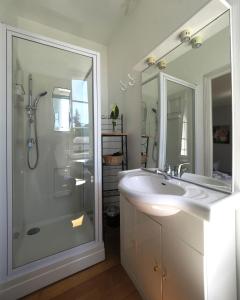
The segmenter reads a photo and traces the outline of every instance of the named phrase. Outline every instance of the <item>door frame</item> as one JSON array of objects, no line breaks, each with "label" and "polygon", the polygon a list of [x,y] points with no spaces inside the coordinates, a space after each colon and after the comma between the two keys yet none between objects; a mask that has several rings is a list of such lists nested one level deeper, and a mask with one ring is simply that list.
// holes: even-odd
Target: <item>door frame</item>
[{"label": "door frame", "polygon": [[195,118],[196,113],[196,109],[197,95],[196,90],[197,86],[194,84],[175,77],[167,74],[163,72],[159,72],[159,88],[160,92],[159,97],[160,97],[159,102],[160,122],[159,127],[160,127],[159,134],[159,159],[158,164],[159,168],[163,170],[165,169],[166,159],[166,154],[167,132],[167,81],[170,81],[177,84],[190,88],[194,90],[194,119],[195,117],[194,123],[194,136],[195,134],[194,143],[194,149],[193,154],[194,152],[195,167],[196,165],[196,157],[195,153],[196,147],[196,118]]},{"label": "door frame", "polygon": [[212,90],[211,86],[212,80],[226,74],[231,73],[231,68],[230,64],[225,66],[213,71],[205,75],[203,79],[203,102],[204,126],[204,148],[205,152],[204,159],[204,176],[212,177],[213,169],[213,142],[212,109]]},{"label": "door frame", "polygon": [[[100,86],[100,54],[94,51],[32,33],[8,25],[0,24],[0,37],[1,41],[0,52],[0,56],[3,63],[0,69],[0,91],[1,95],[0,102],[0,112],[7,112],[2,114],[0,121],[0,136],[1,140],[0,151],[0,175],[1,179],[0,186],[0,204],[3,209],[0,210],[0,262],[1,266],[0,271],[0,282],[12,279],[52,265],[60,264],[78,258],[87,259],[85,252],[89,252],[89,257],[97,248],[101,253],[98,260],[100,261],[104,259],[104,246],[102,238],[102,218],[101,163],[101,109]],[[73,53],[90,57],[93,61],[93,90],[94,138],[94,166],[95,210],[95,240],[91,242],[61,252],[17,268],[13,270],[12,265],[12,170],[12,91],[12,39],[14,36],[19,38],[64,50]],[[85,267],[83,262],[82,268],[89,267],[89,262]],[[99,262],[93,260],[93,263]]]}]

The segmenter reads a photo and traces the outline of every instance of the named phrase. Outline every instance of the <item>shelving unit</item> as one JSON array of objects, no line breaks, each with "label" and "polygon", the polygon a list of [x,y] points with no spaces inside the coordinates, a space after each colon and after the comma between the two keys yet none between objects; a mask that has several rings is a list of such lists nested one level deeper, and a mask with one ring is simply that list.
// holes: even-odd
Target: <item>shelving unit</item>
[{"label": "shelving unit", "polygon": [[119,205],[118,177],[117,176],[119,171],[126,170],[128,169],[128,158],[127,151],[128,153],[127,144],[127,134],[123,132],[123,115],[121,115],[119,119],[115,120],[117,121],[115,131],[112,131],[112,120],[107,116],[102,116],[102,155],[109,155],[120,151],[123,155],[123,159],[121,165],[106,165],[103,161],[102,168],[102,182],[103,204],[103,211],[105,211],[108,206],[113,205]]},{"label": "shelving unit", "polygon": [[141,165],[144,165],[145,169],[147,166],[148,153],[149,143],[149,136],[145,135],[142,135],[141,138]]}]

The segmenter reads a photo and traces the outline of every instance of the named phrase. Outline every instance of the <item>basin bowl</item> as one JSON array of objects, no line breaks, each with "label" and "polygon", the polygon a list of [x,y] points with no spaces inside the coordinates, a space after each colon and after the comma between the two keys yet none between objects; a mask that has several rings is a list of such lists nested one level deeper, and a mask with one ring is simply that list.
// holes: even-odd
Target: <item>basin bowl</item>
[{"label": "basin bowl", "polygon": [[119,184],[119,188],[121,193],[139,210],[147,214],[158,216],[169,216],[178,213],[180,210],[177,204],[181,200],[182,196],[186,193],[185,189],[181,187],[176,184],[164,179],[159,175],[141,173],[137,175],[127,175],[121,178]]}]

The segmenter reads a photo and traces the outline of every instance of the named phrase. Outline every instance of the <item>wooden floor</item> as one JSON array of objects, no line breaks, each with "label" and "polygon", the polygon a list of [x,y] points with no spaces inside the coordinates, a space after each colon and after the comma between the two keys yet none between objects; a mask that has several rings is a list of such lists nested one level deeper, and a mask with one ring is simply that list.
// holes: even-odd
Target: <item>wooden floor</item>
[{"label": "wooden floor", "polygon": [[120,247],[119,238],[119,228],[112,228],[106,227],[105,236],[106,260],[92,267],[71,276],[47,287],[35,292],[32,294],[23,298],[25,300],[47,300],[51,299],[58,300],[64,300],[66,299],[73,300],[141,300],[141,298],[133,284],[120,264],[120,258],[119,251]]}]

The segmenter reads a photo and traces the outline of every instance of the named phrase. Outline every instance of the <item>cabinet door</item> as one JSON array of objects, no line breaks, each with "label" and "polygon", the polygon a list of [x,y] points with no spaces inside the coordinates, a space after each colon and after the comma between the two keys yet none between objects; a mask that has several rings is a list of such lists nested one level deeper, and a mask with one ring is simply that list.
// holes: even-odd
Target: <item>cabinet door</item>
[{"label": "cabinet door", "polygon": [[184,242],[168,232],[165,232],[163,228],[162,233],[162,240],[163,274],[164,272],[163,281],[163,300],[204,300],[204,288],[203,269],[204,263],[203,256]]},{"label": "cabinet door", "polygon": [[122,195],[121,197],[120,204],[121,236],[121,262],[124,267],[132,279],[135,280],[136,276],[136,248],[135,225],[135,209]]},{"label": "cabinet door", "polygon": [[151,300],[162,300],[161,279],[161,225],[157,223],[147,216],[137,211],[136,212],[136,223],[137,251],[137,278],[138,284],[142,291],[146,299]]}]

